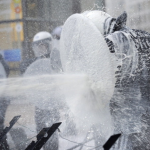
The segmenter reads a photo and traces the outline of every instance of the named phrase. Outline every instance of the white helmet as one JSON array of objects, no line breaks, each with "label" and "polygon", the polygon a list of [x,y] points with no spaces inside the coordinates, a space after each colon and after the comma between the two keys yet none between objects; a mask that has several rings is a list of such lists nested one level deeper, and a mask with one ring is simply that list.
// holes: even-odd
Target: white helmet
[{"label": "white helmet", "polygon": [[111,17],[110,15],[102,11],[96,10],[92,11],[87,11],[83,13],[83,15],[90,19],[97,28],[101,33],[101,34],[105,35],[114,31],[112,31],[113,29],[113,27],[115,23],[115,21],[116,19]]},{"label": "white helmet", "polygon": [[51,34],[45,31],[43,31],[38,33],[34,36],[32,45],[35,56],[38,57],[42,56],[46,54],[49,54],[51,52],[52,46],[52,38]]}]

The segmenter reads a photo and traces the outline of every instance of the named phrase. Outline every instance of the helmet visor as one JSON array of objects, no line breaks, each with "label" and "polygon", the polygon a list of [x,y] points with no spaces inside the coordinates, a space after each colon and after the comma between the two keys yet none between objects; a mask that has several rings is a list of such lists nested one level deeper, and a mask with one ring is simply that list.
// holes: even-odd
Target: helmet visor
[{"label": "helmet visor", "polygon": [[51,46],[52,48],[51,43],[51,38],[47,38],[47,39],[36,41],[32,43],[32,47],[34,52],[36,56],[41,56],[47,54],[51,52]]}]

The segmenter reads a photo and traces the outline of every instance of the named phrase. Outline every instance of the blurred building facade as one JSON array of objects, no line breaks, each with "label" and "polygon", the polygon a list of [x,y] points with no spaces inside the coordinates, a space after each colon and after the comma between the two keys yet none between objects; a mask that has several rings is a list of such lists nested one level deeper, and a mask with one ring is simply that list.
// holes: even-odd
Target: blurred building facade
[{"label": "blurred building facade", "polygon": [[149,19],[150,21],[150,1],[148,0],[134,0],[130,1],[128,0],[105,0],[106,8],[106,12],[114,17],[116,17],[120,15],[123,11],[126,11],[128,14],[128,18],[127,25],[131,28],[144,30],[148,32],[150,32]]},{"label": "blurred building facade", "polygon": [[[18,72],[20,62],[26,59],[34,57],[34,55],[32,49],[32,41],[33,37],[37,32],[42,31],[46,31],[50,32],[57,26],[63,25],[63,24],[69,16],[75,13],[79,13],[88,10],[99,9],[103,9],[104,7],[104,0],[48,0],[1,0],[0,3],[0,34],[1,38],[0,45],[0,53],[2,53],[5,59],[5,57],[7,57],[6,61],[7,61],[10,67],[13,74],[18,74],[17,70]],[[13,59],[10,57],[14,57]]]},{"label": "blurred building facade", "polygon": [[[69,16],[75,13],[79,13],[85,11],[85,10],[98,9],[102,9],[102,8],[104,4],[104,0],[68,0],[70,1],[62,0],[54,0],[56,1],[50,0],[24,0],[23,2],[22,0],[23,12],[23,16],[26,22],[24,22],[24,39],[25,37],[24,44],[24,45],[25,50],[23,51],[28,53],[26,54],[29,55],[30,55],[31,52],[31,55],[32,58],[32,53],[30,50],[32,49],[31,44],[33,37],[37,32],[45,30],[46,31],[50,32],[56,27],[64,24],[64,23]],[[22,55],[26,56],[26,55],[25,53]],[[30,56],[29,56],[26,57],[30,57]]]},{"label": "blurred building facade", "polygon": [[2,54],[10,67],[11,71],[11,74],[18,74],[18,72],[17,70],[19,66],[19,61],[21,61],[21,55],[22,43],[24,39],[23,28],[23,23],[19,21],[13,21],[22,19],[22,5],[21,0],[1,0],[0,3],[0,38],[1,36],[0,45],[0,53],[2,53]]}]

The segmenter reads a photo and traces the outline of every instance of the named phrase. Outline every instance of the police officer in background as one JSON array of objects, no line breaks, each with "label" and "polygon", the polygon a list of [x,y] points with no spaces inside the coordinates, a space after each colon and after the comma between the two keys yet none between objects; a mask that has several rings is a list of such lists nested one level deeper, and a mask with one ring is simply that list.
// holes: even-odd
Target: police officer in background
[{"label": "police officer in background", "polygon": [[[6,96],[3,96],[3,92],[5,89],[4,90],[5,81],[2,81],[0,85],[0,134],[3,131],[4,127],[5,116],[7,108],[10,102]],[[8,77],[9,73],[9,68],[2,55],[0,53],[0,80],[2,79],[6,79]],[[6,137],[5,137],[2,142],[1,144],[0,142],[0,149],[3,150],[7,150],[9,149],[6,139]]]},{"label": "police officer in background", "polygon": [[50,59],[52,63],[52,68],[58,72],[61,73],[62,71],[62,66],[60,58],[60,49],[59,44],[61,36],[62,26],[59,26],[55,28],[54,29],[52,32],[53,40],[52,42],[53,48]]},{"label": "police officer in background", "polygon": [[[54,66],[57,66],[57,64],[52,67],[52,64],[50,59],[52,52],[52,38],[51,34],[45,31],[43,31],[38,33],[34,36],[32,45],[34,53],[36,58],[34,62],[33,63],[29,65],[24,74],[25,77],[29,76],[33,76],[40,75],[57,73],[59,71],[58,69],[56,70],[55,71]],[[40,99],[38,95],[38,98],[34,92],[32,97],[31,95],[31,100],[34,100],[32,101],[39,99],[43,100],[43,98],[47,100],[46,101],[48,101],[48,103],[46,102],[46,104],[44,103],[37,104],[35,107],[35,119],[37,131],[38,133],[45,127],[49,127],[54,123],[58,122],[59,120],[59,116],[58,109],[54,106],[57,105],[54,99],[50,99],[49,97],[44,96],[44,93],[41,93],[41,97]],[[54,133],[53,135],[43,147],[44,150],[57,150],[58,148],[58,137],[57,133]],[[50,105],[53,106],[48,109],[44,109],[46,108],[48,108],[44,106],[46,105]],[[56,62],[57,62],[55,59],[53,60]],[[42,106],[43,104],[43,108]]]}]

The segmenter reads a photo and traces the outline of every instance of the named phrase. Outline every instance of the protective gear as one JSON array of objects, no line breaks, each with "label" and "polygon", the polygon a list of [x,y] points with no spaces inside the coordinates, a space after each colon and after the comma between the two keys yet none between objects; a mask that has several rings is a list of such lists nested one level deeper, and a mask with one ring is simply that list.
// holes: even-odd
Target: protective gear
[{"label": "protective gear", "polygon": [[[35,119],[37,132],[41,131],[42,129],[42,128],[46,127],[47,122],[49,122],[49,126],[50,126],[57,121],[52,118],[59,118],[59,114],[55,111],[57,111],[57,109],[54,110],[55,106],[54,107],[55,99],[52,99],[48,93],[40,91],[40,94],[34,91],[34,92],[29,93],[28,92],[26,96],[27,100],[34,101],[35,103]],[[25,77],[32,76],[38,76],[46,74],[51,74],[55,73],[51,67],[51,62],[50,58],[41,58],[41,57],[35,61],[29,66],[24,74]],[[57,133],[54,133],[53,138],[52,138],[44,145],[43,149],[46,150],[58,150],[58,137]],[[42,82],[39,80],[37,80],[38,83]],[[49,107],[49,108],[47,107],[48,105]],[[41,102],[42,99],[42,104]]]},{"label": "protective gear", "polygon": [[59,40],[61,36],[62,26],[59,26],[55,28],[52,32],[52,34],[53,38]]},{"label": "protective gear", "polygon": [[[65,73],[76,74],[86,74],[92,85],[90,93],[89,99],[85,98],[86,107],[83,105],[81,105],[84,100],[83,96],[80,101],[79,105],[76,105],[74,110],[78,110],[78,114],[72,110],[72,111],[77,118],[81,117],[89,116],[84,120],[87,126],[91,126],[91,124],[97,124],[103,133],[98,134],[102,137],[98,137],[99,140],[103,138],[103,139],[112,134],[112,125],[109,107],[109,102],[114,92],[115,80],[116,62],[114,62],[115,56],[109,52],[108,46],[107,46],[103,36],[91,21],[83,14],[74,14],[68,18],[66,22],[64,23],[60,41],[60,54],[63,70]],[[107,131],[101,128],[105,128],[105,124],[110,126],[107,126]],[[90,124],[88,121],[91,117]],[[109,119],[109,124],[108,122]]]},{"label": "protective gear", "polygon": [[87,11],[82,14],[84,15],[92,21],[97,28],[101,33],[101,34],[106,35],[107,35],[116,31],[118,31],[122,29],[126,26],[127,17],[127,13],[125,12],[122,13],[119,17],[115,18],[113,18],[108,14],[102,11],[94,10],[96,11]]},{"label": "protective gear", "polygon": [[46,54],[49,54],[51,52],[52,46],[52,38],[51,34],[45,31],[43,31],[38,33],[34,36],[32,45],[35,56],[38,57],[42,56]]},{"label": "protective gear", "polygon": [[[110,106],[114,122],[114,132],[116,133],[121,132],[125,133],[116,146],[113,149],[150,149],[144,146],[150,144],[147,139],[149,139],[150,117],[149,113],[145,113],[144,117],[142,116],[143,112],[149,109],[150,103],[149,89],[150,73],[150,60],[149,62],[150,55],[149,51],[150,47],[150,34],[143,31],[126,28],[126,24],[127,16],[126,12],[122,13],[117,19],[111,17],[103,12],[99,11],[92,11],[83,13],[84,19],[82,15],[76,14],[68,18],[63,27],[60,43],[61,47],[61,58],[64,71],[65,72],[77,73],[84,72],[98,80],[102,79],[102,82],[97,82],[108,84],[107,80],[104,80],[106,76],[110,74],[111,79],[112,78],[110,72],[103,75],[102,75],[107,68],[109,72],[112,66],[106,67],[105,63],[110,61],[111,66],[113,62],[109,56],[107,61],[105,57],[110,55],[115,56],[116,64],[117,62],[118,69],[115,74],[117,79],[115,92],[112,94]],[[110,49],[110,53],[104,43],[101,33],[106,36],[106,41]],[[108,86],[104,87],[98,89],[106,90]],[[101,61],[92,67],[90,66],[96,62]],[[102,52],[108,52],[108,54],[102,53],[99,55],[100,50]],[[110,94],[110,90],[108,90],[105,92]],[[106,94],[105,99],[105,103],[106,101],[107,96]],[[107,128],[110,123],[107,122]],[[86,102],[86,108],[88,105]],[[98,114],[100,117],[101,113]],[[95,31],[98,29],[100,31]],[[92,71],[92,74],[89,72]],[[111,89],[115,87],[113,86]]]},{"label": "protective gear", "polygon": [[[46,74],[53,74],[57,72],[52,68],[51,60],[50,58],[52,51],[52,37],[50,33],[46,32],[40,32],[36,34],[33,39],[33,49],[36,57],[35,61],[30,64],[26,70],[24,74],[24,77],[31,76],[38,76]],[[35,108],[35,119],[37,131],[38,132],[42,130],[42,128],[49,126],[50,126],[57,121],[52,118],[59,118],[59,114],[54,109],[53,110],[54,106],[55,99],[52,99],[48,96],[50,95],[45,95],[46,93],[41,92],[40,96],[35,92],[32,93],[27,93],[26,97],[27,97],[28,100],[32,100],[36,101],[39,100],[39,101],[43,100],[42,103],[36,103]],[[44,145],[43,149],[46,150],[54,150],[52,149],[58,150],[58,137],[57,133],[54,133],[53,138],[51,139]],[[52,105],[53,107],[47,108],[48,105]],[[41,82],[40,79],[39,82]]]},{"label": "protective gear", "polygon": [[[116,73],[116,79],[117,77],[116,85],[117,91],[112,99],[111,107],[113,112],[112,114],[114,122],[115,122],[114,129],[117,132],[121,130],[124,134],[122,138],[117,143],[122,143],[121,145],[117,144],[115,145],[114,149],[122,149],[122,147],[125,149],[142,149],[149,150],[148,144],[150,144],[149,139],[150,118],[149,111],[150,102],[149,93],[149,80],[150,82],[149,73],[150,75],[149,69],[150,63],[149,59],[150,53],[149,54],[150,44],[150,39],[149,41],[150,34],[144,31],[132,29],[126,27],[127,16],[126,11],[116,19],[116,23],[114,27],[114,32],[106,37],[107,42],[115,54],[118,60],[118,62],[121,61],[120,66],[118,66],[118,70]],[[128,88],[128,91],[125,89]]]},{"label": "protective gear", "polygon": [[104,12],[96,10],[97,11],[87,11],[82,14],[84,15],[92,21],[97,28],[101,33],[102,34],[104,34],[104,26],[105,20],[111,17],[111,16]]}]

